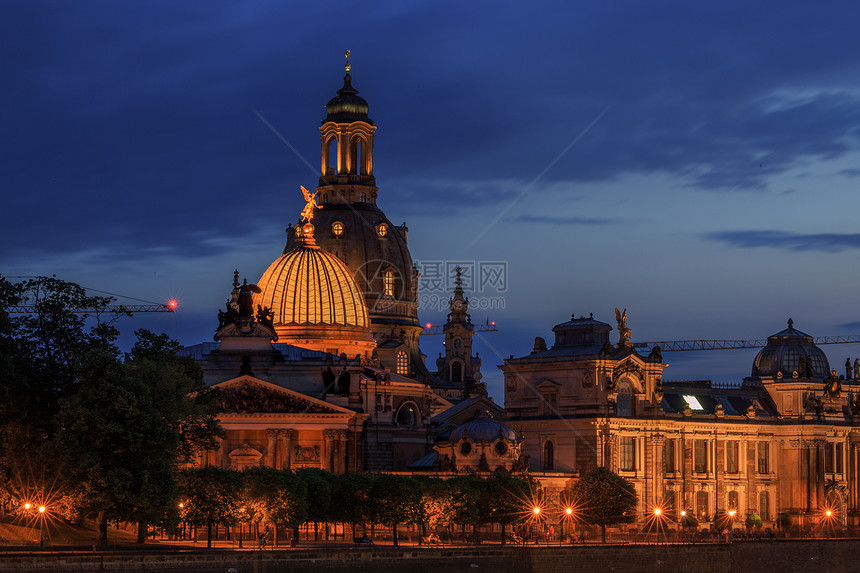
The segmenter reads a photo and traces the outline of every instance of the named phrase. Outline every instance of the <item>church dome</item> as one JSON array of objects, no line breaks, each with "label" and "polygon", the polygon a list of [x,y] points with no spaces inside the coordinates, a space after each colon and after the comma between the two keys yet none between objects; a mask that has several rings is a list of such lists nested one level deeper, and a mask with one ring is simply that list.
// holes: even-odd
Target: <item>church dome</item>
[{"label": "church dome", "polygon": [[793,327],[793,321],[789,319],[787,328],[768,337],[767,345],[758,354],[755,359],[752,370],[752,375],[759,377],[777,377],[780,372],[784,378],[792,379],[794,372],[798,372],[801,378],[826,378],[829,374],[830,369],[828,360],[824,352],[814,344],[813,337]]},{"label": "church dome", "polygon": [[323,123],[329,122],[342,123],[350,123],[356,121],[364,121],[373,126],[373,123],[368,116],[369,109],[369,105],[364,99],[357,95],[359,91],[351,86],[351,77],[348,72],[344,78],[344,85],[341,89],[337,91],[337,95],[328,102],[326,106],[326,117]]},{"label": "church dome", "polygon": [[312,225],[306,224],[302,229],[302,239],[270,265],[258,283],[260,291],[254,298],[254,304],[270,308],[274,315],[272,321],[280,341],[312,349],[352,353],[357,349],[363,352],[374,346],[369,331],[368,314],[364,298],[349,269],[335,256],[321,249],[314,242]]},{"label": "church dome", "polygon": [[506,425],[491,418],[488,412],[485,410],[479,413],[475,418],[459,426],[452,431],[449,437],[449,442],[455,443],[461,440],[466,439],[476,443],[492,443],[499,439],[515,443],[521,442],[521,439],[514,430]]}]

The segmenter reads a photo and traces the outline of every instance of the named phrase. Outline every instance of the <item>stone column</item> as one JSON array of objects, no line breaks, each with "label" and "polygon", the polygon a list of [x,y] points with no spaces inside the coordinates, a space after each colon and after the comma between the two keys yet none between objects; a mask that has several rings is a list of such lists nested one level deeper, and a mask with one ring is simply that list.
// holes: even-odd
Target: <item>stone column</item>
[{"label": "stone column", "polygon": [[321,468],[330,471],[335,471],[335,445],[337,437],[337,431],[335,430],[328,429],[323,431],[324,445],[321,457]]},{"label": "stone column", "polygon": [[268,442],[266,453],[265,466],[274,468],[276,460],[276,444],[279,433],[279,430],[275,429],[267,429],[266,431]]},{"label": "stone column", "polygon": [[281,469],[290,469],[291,467],[292,450],[291,448],[293,439],[295,438],[296,430],[286,429],[288,430],[281,430],[281,435],[283,443],[283,448],[284,454],[282,461]]}]

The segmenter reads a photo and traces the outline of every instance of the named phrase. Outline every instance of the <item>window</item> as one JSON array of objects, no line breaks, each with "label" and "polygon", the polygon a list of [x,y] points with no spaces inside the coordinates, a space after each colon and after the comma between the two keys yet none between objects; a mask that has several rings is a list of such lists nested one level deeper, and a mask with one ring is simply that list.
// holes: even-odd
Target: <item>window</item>
[{"label": "window", "polygon": [[824,461],[825,473],[834,473],[833,455],[833,444],[827,443],[824,448]]},{"label": "window", "polygon": [[734,474],[739,472],[738,459],[738,453],[739,445],[738,441],[731,440],[726,442],[726,472],[729,473]]},{"label": "window", "polygon": [[402,350],[397,353],[397,365],[396,370],[398,374],[404,375],[408,375],[409,371],[409,364],[408,355],[405,350]]},{"label": "window", "polygon": [[700,411],[704,409],[698,400],[695,396],[684,395],[683,398],[691,410],[698,410]]},{"label": "window", "polygon": [[631,384],[627,381],[622,381],[618,383],[617,390],[616,414],[619,416],[629,417],[634,415],[634,398]]},{"label": "window", "polygon": [[664,514],[671,518],[675,517],[676,507],[676,493],[672,490],[666,490],[664,493],[662,510]]},{"label": "window", "polygon": [[675,464],[675,439],[666,439],[664,443],[663,456],[663,467],[664,473],[673,473],[676,471]]},{"label": "window", "polygon": [[387,236],[387,226],[384,224],[379,224],[376,229],[379,237],[383,238]]},{"label": "window", "polygon": [[703,491],[699,490],[701,491],[696,492],[696,517],[700,520],[707,520],[709,508],[709,495],[707,491]]},{"label": "window", "polygon": [[366,202],[366,194],[364,193],[360,193],[359,197],[359,201],[362,202]]},{"label": "window", "polygon": [[503,439],[499,439],[494,445],[494,450],[497,455],[502,456],[506,454],[508,449],[507,443]]},{"label": "window", "polygon": [[758,473],[763,474],[769,473],[769,446],[768,442],[759,441],[757,445],[757,461]]},{"label": "window", "polygon": [[543,394],[544,410],[544,416],[553,416],[557,414],[558,410],[558,396],[554,391],[549,393]]},{"label": "window", "polygon": [[335,174],[337,169],[337,139],[333,137],[326,144],[326,156],[327,161],[326,170],[326,174],[331,175]]},{"label": "window", "polygon": [[390,269],[386,269],[383,274],[384,295],[394,297],[394,272]]},{"label": "window", "polygon": [[843,444],[839,443],[835,445],[835,452],[834,456],[835,466],[835,473],[839,474],[843,473]]},{"label": "window", "polygon": [[620,449],[619,456],[619,469],[627,471],[633,471],[636,469],[635,462],[635,437],[621,437],[619,440]]},{"label": "window", "polygon": [[770,514],[769,500],[769,496],[767,491],[762,491],[759,495],[759,514],[762,519],[766,521],[770,520],[769,516]]},{"label": "window", "polygon": [[463,382],[463,370],[461,362],[457,360],[451,363],[451,382]]},{"label": "window", "polygon": [[333,236],[339,238],[343,236],[344,230],[344,226],[341,222],[337,221],[332,224],[331,230]]},{"label": "window", "polygon": [[398,412],[396,419],[399,426],[412,427],[416,425],[418,418],[418,414],[417,407],[412,402],[408,402],[403,404]]},{"label": "window", "polygon": [[472,446],[471,442],[467,441],[463,441],[460,445],[460,448],[459,448],[461,455],[466,456],[470,455],[472,451]]},{"label": "window", "polygon": [[544,471],[553,471],[554,467],[554,444],[550,441],[546,441],[544,445],[543,452],[543,467]]},{"label": "window", "polygon": [[701,473],[706,473],[708,470],[708,463],[707,456],[708,450],[706,440],[694,440],[694,472]]},{"label": "window", "polygon": [[728,492],[727,498],[728,502],[727,505],[727,509],[732,510],[739,510],[739,495],[737,491],[733,490]]}]

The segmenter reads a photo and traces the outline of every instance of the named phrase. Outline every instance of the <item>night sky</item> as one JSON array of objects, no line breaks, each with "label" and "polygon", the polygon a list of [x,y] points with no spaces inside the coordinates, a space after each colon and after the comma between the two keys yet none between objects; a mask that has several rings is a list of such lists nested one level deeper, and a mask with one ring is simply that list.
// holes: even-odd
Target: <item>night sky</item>
[{"label": "night sky", "polygon": [[[374,160],[380,206],[395,224],[407,221],[412,258],[424,263],[506,263],[506,281],[473,293],[475,322],[497,320],[501,332],[481,335],[477,344],[491,392],[501,401],[501,357],[528,353],[536,335],[550,339],[552,325],[589,313],[614,326],[614,307],[627,308],[634,341],[704,338],[756,339],[783,329],[788,318],[810,335],[860,334],[860,34],[857,2],[528,2],[299,3],[295,2],[40,2],[28,0],[0,6],[2,165],[0,169],[3,221],[0,227],[0,271],[5,276],[55,275],[97,289],[155,301],[179,298],[180,313],[137,315],[122,323],[124,345],[136,327],[164,330],[186,345],[210,340],[236,268],[254,282],[283,249],[286,224],[295,222],[302,205],[299,185],[317,186],[323,106],[342,85],[344,52],[350,48],[353,84],[367,101],[377,129]],[[666,378],[738,381],[750,371],[755,350],[666,354]],[[860,355],[860,345],[824,346],[835,368]],[[426,288],[421,322],[440,323],[439,292]],[[432,359],[441,348],[441,338],[426,337],[421,347]]]}]

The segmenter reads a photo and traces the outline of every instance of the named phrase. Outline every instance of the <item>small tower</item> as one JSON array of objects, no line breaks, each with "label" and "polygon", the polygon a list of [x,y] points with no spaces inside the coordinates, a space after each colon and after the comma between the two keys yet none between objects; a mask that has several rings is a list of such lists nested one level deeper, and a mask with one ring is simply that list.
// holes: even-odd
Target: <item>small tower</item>
[{"label": "small tower", "polygon": [[443,329],[445,350],[444,357],[437,358],[438,378],[460,387],[470,393],[474,392],[486,394],[482,387],[474,388],[480,381],[482,376],[480,372],[481,361],[479,357],[472,355],[472,341],[474,330],[474,326],[468,313],[469,300],[464,295],[462,285],[461,268],[457,266],[454,294],[449,300],[449,313]]},{"label": "small tower", "polygon": [[320,128],[322,151],[322,162],[318,190],[321,204],[332,203],[367,203],[375,205],[378,190],[373,172],[373,148],[375,127],[368,115],[369,105],[352,85],[349,60],[350,53],[347,49],[344,81],[344,85],[326,105],[326,116]]}]

